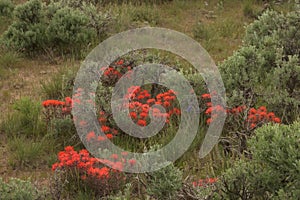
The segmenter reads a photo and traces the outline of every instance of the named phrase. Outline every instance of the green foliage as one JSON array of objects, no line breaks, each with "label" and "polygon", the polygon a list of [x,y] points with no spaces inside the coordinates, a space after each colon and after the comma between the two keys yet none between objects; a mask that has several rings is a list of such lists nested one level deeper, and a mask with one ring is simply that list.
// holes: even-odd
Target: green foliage
[{"label": "green foliage", "polygon": [[25,50],[30,51],[42,48],[45,42],[45,31],[46,27],[45,22],[43,18],[44,17],[43,10],[43,5],[40,1],[36,0],[31,0],[16,7],[14,11],[14,15],[16,19],[13,23],[3,35],[4,44],[17,50]]},{"label": "green foliage", "polygon": [[130,200],[131,198],[131,189],[132,185],[129,183],[125,185],[125,188],[123,192],[122,191],[118,191],[120,192],[116,194],[117,195],[109,196],[106,198],[109,200]]},{"label": "green foliage", "polygon": [[21,56],[16,52],[10,51],[6,51],[5,53],[4,51],[2,55],[1,53],[0,64],[0,68],[7,69],[11,69],[16,68],[22,66],[22,61],[23,61]]},{"label": "green foliage", "polygon": [[193,35],[195,39],[209,39],[210,36],[208,35],[210,34],[208,29],[203,23],[199,22],[195,25],[193,32]]},{"label": "green foliage", "polygon": [[299,95],[299,88],[300,78],[299,73],[300,69],[299,58],[300,52],[299,33],[295,30],[299,30],[300,25],[299,21],[300,17],[300,12],[291,12],[285,15],[272,11],[268,10],[254,22],[247,27],[243,46],[223,63],[221,67],[222,76],[225,84],[226,90],[230,92],[229,97],[229,104],[232,106],[244,104],[252,106],[256,103],[260,105],[268,105],[268,108],[278,114],[286,122],[291,122],[296,118],[299,111],[299,106],[300,102]]},{"label": "green foliage", "polygon": [[15,178],[10,178],[8,183],[5,183],[0,177],[0,199],[11,200],[21,199],[24,200],[36,200],[45,199],[45,191],[41,191],[37,189],[34,185],[31,184],[31,182],[22,180]]},{"label": "green foliage", "polygon": [[61,147],[64,147],[70,145],[75,145],[81,142],[80,141],[80,140],[77,133],[73,120],[68,117],[67,118],[61,119],[52,119],[50,123],[48,132],[51,136],[51,137],[56,139],[56,143],[61,145]]},{"label": "green foliage", "polygon": [[47,5],[40,1],[36,0],[30,0],[23,4],[17,6],[14,13],[15,20],[4,34],[3,37],[3,43],[7,46],[23,52],[30,53],[34,51],[44,52],[48,53],[50,51],[58,53],[74,53],[76,57],[83,52],[95,41],[99,39],[102,40],[107,31],[107,25],[110,20],[109,15],[101,12],[92,4],[82,3],[77,6],[70,2],[62,1],[52,1]]},{"label": "green foliage", "polygon": [[178,169],[172,164],[171,164],[166,167],[154,172],[148,173],[147,176],[147,181],[148,179],[147,186],[147,193],[152,196],[156,197],[158,199],[176,199],[176,195],[179,190],[181,189],[182,185],[182,172]]},{"label": "green foliage", "polygon": [[222,181],[222,196],[231,199],[268,199],[272,198],[277,199],[293,199],[300,195],[300,159],[299,161],[300,155],[299,149],[300,145],[299,141],[300,137],[300,122],[297,121],[290,125],[266,125],[258,129],[257,129],[255,138],[250,139],[249,143],[252,154],[252,160],[241,160],[236,163],[235,166],[227,170],[223,176]]},{"label": "green foliage", "polygon": [[245,2],[244,0],[243,11],[244,16],[249,17],[247,18],[252,18],[254,19],[258,17],[262,12],[261,8],[257,7],[258,6],[254,4],[260,3],[262,3],[256,0],[246,0]]},{"label": "green foliage", "polygon": [[27,139],[27,138],[23,136],[18,136],[20,137],[16,137],[9,139],[8,143],[9,151],[10,149],[9,161],[10,165],[14,168],[29,168],[33,169],[38,167],[41,163],[42,165],[44,161],[41,161],[41,159],[45,154],[46,156],[46,151],[47,145],[50,145],[50,140],[46,141],[43,139],[39,141],[40,140],[34,139]]},{"label": "green foliage", "polygon": [[42,92],[46,100],[47,99],[53,99],[62,100],[66,97],[68,96],[72,96],[74,81],[76,76],[77,70],[76,72],[77,67],[72,67],[74,68],[69,67],[65,67],[58,71],[57,74],[53,75],[51,79],[48,81],[42,82]]},{"label": "green foliage", "polygon": [[58,10],[53,16],[50,22],[46,32],[47,37],[51,45],[56,46],[64,52],[71,47],[73,52],[84,47],[84,46],[88,44],[91,39],[95,37],[95,32],[92,28],[88,26],[89,21],[88,17],[78,10],[75,10],[69,7],[65,7]]},{"label": "green foliage", "polygon": [[43,135],[45,135],[45,126],[41,119],[41,105],[40,103],[36,103],[31,100],[28,98],[24,97],[17,101],[13,106],[14,111],[8,115],[8,118],[3,122],[2,127],[2,128],[8,137],[12,137],[17,136],[24,135],[28,137],[35,137]]},{"label": "green foliage", "polygon": [[13,11],[15,6],[14,5],[12,1],[10,0],[0,0],[0,16],[11,16],[11,14]]},{"label": "green foliage", "polygon": [[0,51],[2,53],[0,59],[0,80],[8,78],[12,73],[10,73],[16,71],[16,68],[22,67],[23,65],[23,60],[21,56],[16,52],[10,51],[6,50],[8,51]]},{"label": "green foliage", "polygon": [[157,10],[155,6],[143,5],[142,6],[136,7],[131,14],[131,18],[133,22],[141,22],[148,23],[153,26],[157,25],[159,22],[160,17],[159,16]]}]

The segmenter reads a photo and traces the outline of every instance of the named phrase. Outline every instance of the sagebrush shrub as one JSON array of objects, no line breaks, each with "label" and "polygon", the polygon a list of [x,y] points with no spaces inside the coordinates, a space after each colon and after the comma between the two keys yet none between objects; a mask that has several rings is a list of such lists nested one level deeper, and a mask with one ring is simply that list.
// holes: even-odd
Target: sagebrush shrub
[{"label": "sagebrush shrub", "polygon": [[46,193],[47,192],[38,190],[31,182],[22,180],[15,178],[10,178],[8,183],[5,183],[0,177],[0,199],[11,200],[17,199],[28,200],[34,200],[45,199],[46,197]]},{"label": "sagebrush shrub", "polygon": [[283,199],[296,199],[296,197],[300,195],[300,175],[299,171],[300,167],[299,163],[300,163],[299,141],[300,137],[300,125],[299,120],[290,125],[266,125],[256,130],[256,136],[249,140],[250,151],[252,152],[252,160],[240,160],[231,168],[227,170],[223,176],[221,188],[223,192],[220,194],[224,197],[231,199],[268,199],[272,198],[276,199],[280,199],[280,197],[286,197]]},{"label": "sagebrush shrub", "polygon": [[49,5],[37,0],[30,0],[25,3],[18,5],[15,9],[14,14],[15,20],[3,35],[3,43],[7,46],[26,53],[41,52],[49,53],[49,51],[56,53],[74,53],[77,57],[86,50],[94,41],[101,40],[106,36],[107,26],[111,18],[107,13],[102,13],[94,5],[83,2],[76,6],[72,3],[60,0],[61,1],[51,1]]},{"label": "sagebrush shrub", "polygon": [[74,51],[84,47],[86,45],[95,37],[95,32],[92,28],[88,26],[89,18],[81,12],[77,10],[71,8],[65,7],[67,8],[62,8],[57,11],[53,16],[46,31],[46,34],[49,39],[50,44],[57,46],[61,49],[67,48],[69,50],[71,46]]},{"label": "sagebrush shrub", "polygon": [[154,172],[148,173],[147,174],[147,193],[152,196],[158,199],[176,199],[177,192],[181,189],[182,185],[182,172],[178,169],[172,164],[171,164],[166,167]]},{"label": "sagebrush shrub", "polygon": [[31,0],[23,4],[16,6],[14,11],[14,15],[16,19],[13,23],[3,35],[3,40],[4,44],[8,46],[17,50],[30,52],[31,51],[43,48],[45,46],[46,40],[45,36],[46,24],[44,18],[43,5],[40,1],[36,0]]},{"label": "sagebrush shrub", "polygon": [[258,103],[267,105],[282,118],[284,122],[291,122],[296,118],[299,111],[300,100],[299,96],[300,70],[299,57],[300,53],[299,34],[296,30],[300,28],[299,20],[300,16],[299,12],[291,12],[286,15],[268,10],[254,22],[247,27],[243,46],[224,62],[220,66],[225,86],[228,92],[229,104],[234,105],[243,104],[252,106]]},{"label": "sagebrush shrub", "polygon": [[11,16],[11,15],[13,11],[15,6],[11,0],[0,0],[0,16]]}]

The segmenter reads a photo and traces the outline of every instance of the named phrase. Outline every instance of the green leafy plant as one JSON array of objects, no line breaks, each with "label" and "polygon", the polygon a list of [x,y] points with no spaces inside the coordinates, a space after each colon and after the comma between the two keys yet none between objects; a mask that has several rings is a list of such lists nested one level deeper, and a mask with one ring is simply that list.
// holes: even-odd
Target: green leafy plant
[{"label": "green leafy plant", "polygon": [[45,199],[48,192],[44,191],[38,190],[31,182],[22,180],[15,178],[10,178],[8,182],[9,183],[4,182],[2,178],[0,178],[0,197],[1,199],[10,200],[20,199],[25,200],[36,200]]},{"label": "green leafy plant", "polygon": [[49,37],[49,42],[54,46],[56,46],[64,52],[68,49],[69,51],[71,46],[73,53],[77,49],[81,49],[91,41],[91,39],[95,37],[95,32],[92,28],[88,26],[89,18],[83,13],[77,10],[67,7],[60,9],[56,11],[47,28],[46,33],[48,39]]},{"label": "green leafy plant", "polygon": [[11,15],[13,11],[15,6],[14,5],[12,1],[10,0],[0,0],[0,15],[3,16],[11,16]]},{"label": "green leafy plant", "polygon": [[171,164],[166,167],[154,172],[148,173],[147,174],[147,193],[152,196],[158,199],[176,199],[177,192],[181,189],[182,185],[182,172],[178,169],[172,164]]},{"label": "green leafy plant", "polygon": [[268,10],[254,22],[247,27],[243,46],[224,62],[220,67],[225,86],[228,92],[229,104],[232,106],[239,104],[254,106],[256,104],[263,104],[267,105],[282,118],[284,122],[291,122],[296,118],[299,111],[299,106],[300,102],[299,95],[299,85],[300,81],[299,70],[299,56],[300,45],[298,39],[300,36],[297,30],[299,26],[299,21],[300,17],[299,12],[291,12],[286,15]]},{"label": "green leafy plant", "polygon": [[252,160],[241,160],[237,162],[234,167],[228,169],[224,174],[222,178],[221,190],[222,190],[221,196],[231,199],[268,199],[272,198],[276,199],[280,199],[280,197],[286,197],[286,199],[295,199],[300,193],[300,179],[299,175],[300,159],[299,161],[300,154],[298,150],[299,148],[300,125],[299,120],[290,125],[266,125],[256,130],[256,136],[249,140],[249,144],[252,154]]},{"label": "green leafy plant", "polygon": [[101,12],[92,4],[83,3],[77,6],[76,6],[70,2],[66,2],[62,0],[58,1],[52,1],[47,5],[41,1],[35,0],[31,0],[19,5],[15,9],[14,14],[15,20],[3,35],[3,42],[7,47],[30,54],[34,52],[42,52],[50,55],[52,54],[57,55],[58,53],[71,54],[77,57],[90,47],[94,41],[101,40],[106,36],[107,26],[110,21],[110,15]]},{"label": "green leafy plant", "polygon": [[14,15],[16,19],[13,23],[3,35],[3,40],[4,44],[17,50],[23,51],[25,50],[30,51],[40,49],[45,45],[45,38],[46,22],[44,18],[43,5],[40,1],[36,0],[31,0],[23,4],[16,6],[14,11]]}]

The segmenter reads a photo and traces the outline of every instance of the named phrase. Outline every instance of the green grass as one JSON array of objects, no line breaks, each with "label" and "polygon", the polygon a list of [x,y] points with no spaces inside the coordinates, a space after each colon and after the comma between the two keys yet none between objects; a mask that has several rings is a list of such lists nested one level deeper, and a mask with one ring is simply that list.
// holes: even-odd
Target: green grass
[{"label": "green grass", "polygon": [[50,80],[44,81],[41,84],[41,88],[43,97],[46,99],[51,99],[62,100],[66,97],[68,96],[72,96],[73,88],[74,81],[77,73],[78,68],[77,65],[73,65],[75,66],[65,66],[61,68],[58,72],[54,74]]},{"label": "green grass", "polygon": [[10,165],[14,168],[29,168],[33,169],[37,167],[45,161],[46,160],[42,157],[46,155],[46,149],[48,144],[49,146],[49,141],[40,140],[28,139],[27,138],[23,136],[18,136],[20,137],[14,137],[8,140],[8,148],[10,152],[9,157],[9,161]]},{"label": "green grass", "polygon": [[41,111],[41,103],[39,102],[35,102],[31,101],[28,97],[23,97],[13,105],[13,111],[7,115],[7,118],[2,122],[1,127],[1,128],[8,137],[17,137],[23,135],[23,136],[32,137],[38,137],[46,134],[45,129],[45,125],[42,120]]}]

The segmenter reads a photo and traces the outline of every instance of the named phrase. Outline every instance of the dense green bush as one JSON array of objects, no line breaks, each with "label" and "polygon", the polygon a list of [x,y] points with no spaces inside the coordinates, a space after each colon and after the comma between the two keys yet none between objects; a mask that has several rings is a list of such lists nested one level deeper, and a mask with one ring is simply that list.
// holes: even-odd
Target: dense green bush
[{"label": "dense green bush", "polygon": [[3,43],[7,46],[23,52],[30,53],[38,51],[42,52],[57,51],[60,53],[74,53],[77,55],[86,50],[91,44],[97,40],[101,41],[106,34],[107,30],[107,26],[110,20],[110,16],[108,14],[100,12],[93,4],[82,3],[77,6],[68,1],[51,1],[49,5],[37,0],[30,0],[23,4],[17,6],[14,13],[15,20],[14,22],[3,35]]},{"label": "dense green bush", "polygon": [[12,1],[10,0],[0,0],[0,16],[11,16],[11,14],[13,11],[15,6],[14,5]]},{"label": "dense green bush", "polygon": [[25,50],[29,52],[33,50],[40,49],[45,45],[45,32],[46,28],[43,11],[43,5],[40,1],[36,0],[32,0],[16,7],[14,11],[15,20],[13,23],[3,35],[3,39],[5,44],[9,47],[13,48],[17,50],[23,51]]},{"label": "dense green bush", "polygon": [[152,196],[157,198],[158,199],[176,199],[176,195],[179,190],[181,189],[182,185],[182,172],[178,169],[172,164],[171,164],[166,167],[154,172],[148,173],[147,176],[148,179],[147,184],[147,193]]},{"label": "dense green bush", "polygon": [[299,96],[300,80],[300,42],[299,44],[300,35],[299,31],[300,25],[300,12],[291,12],[286,15],[268,10],[262,16],[247,27],[243,46],[223,63],[220,67],[227,92],[228,90],[229,104],[231,106],[244,104],[252,106],[256,104],[261,105],[268,105],[268,108],[281,116],[284,122],[291,122],[296,118],[299,111],[300,100]]},{"label": "dense green bush", "polygon": [[8,183],[5,183],[0,177],[0,199],[10,200],[14,200],[18,199],[23,200],[34,200],[45,199],[45,194],[47,194],[43,191],[40,191],[33,185],[28,181],[24,181],[16,178],[10,178]]},{"label": "dense green bush", "polygon": [[300,154],[299,150],[300,146],[300,122],[297,121],[290,125],[266,125],[256,130],[256,136],[249,141],[250,148],[252,153],[252,160],[240,160],[233,167],[228,169],[222,177],[221,196],[231,199],[297,199],[300,194]]},{"label": "dense green bush", "polygon": [[53,16],[52,20],[51,20],[47,29],[46,34],[49,39],[50,45],[57,46],[61,49],[70,49],[70,47],[75,51],[82,48],[90,42],[95,36],[95,32],[92,28],[88,26],[89,18],[85,15],[83,15],[80,11],[67,7],[58,10]]}]

